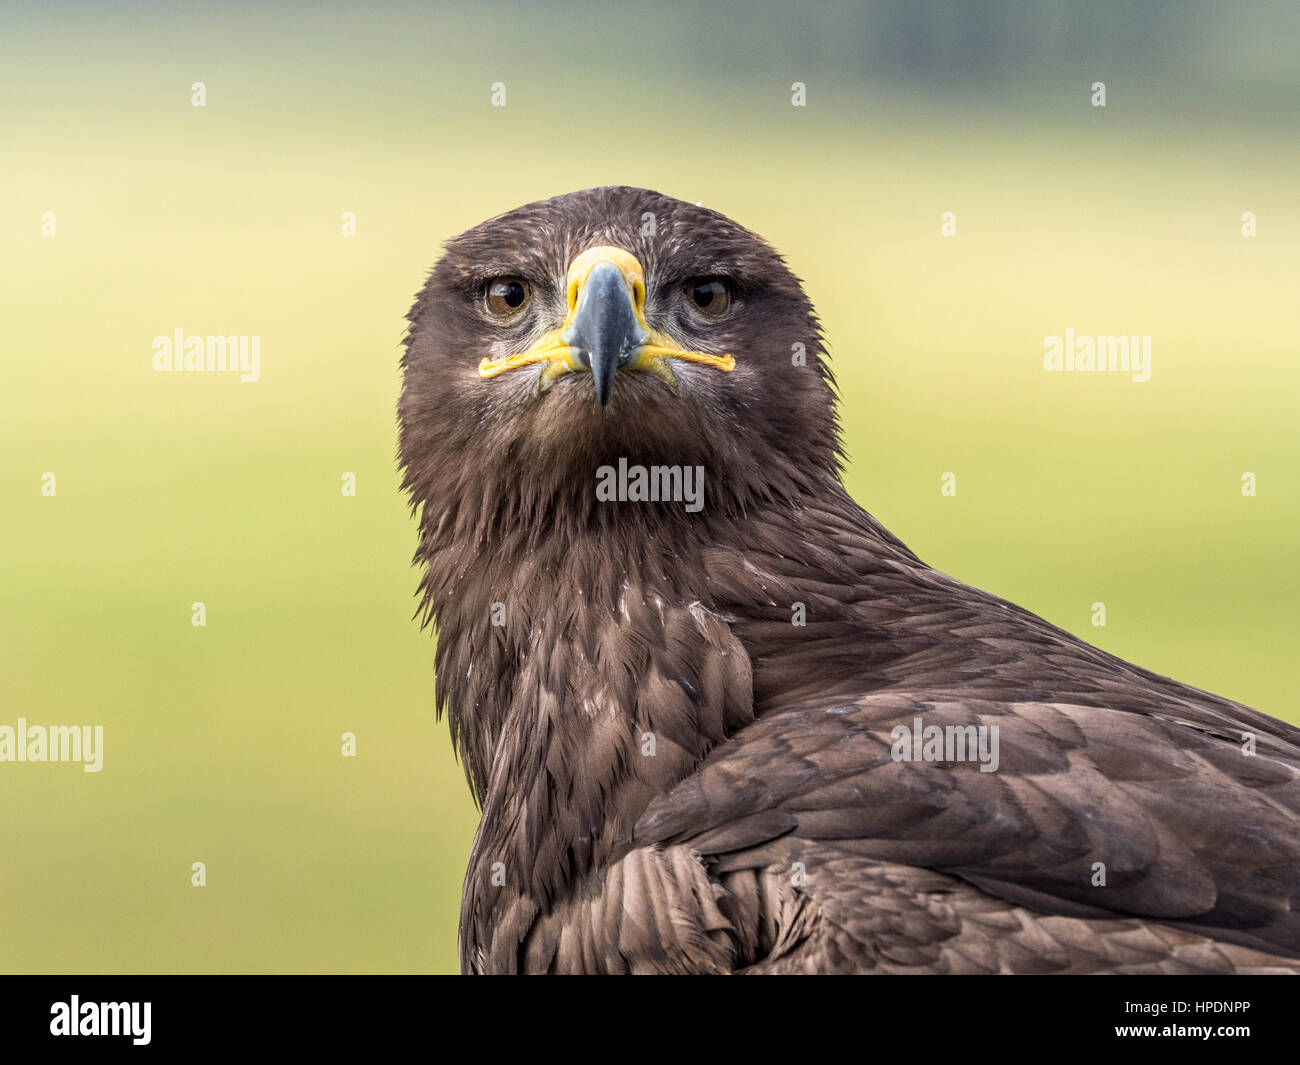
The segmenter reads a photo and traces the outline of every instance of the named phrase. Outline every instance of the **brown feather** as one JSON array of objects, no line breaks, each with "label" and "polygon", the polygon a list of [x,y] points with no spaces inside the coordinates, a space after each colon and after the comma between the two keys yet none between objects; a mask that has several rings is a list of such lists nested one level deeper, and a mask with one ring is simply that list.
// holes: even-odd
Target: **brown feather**
[{"label": "brown feather", "polygon": [[[815,316],[797,281],[763,240],[714,212],[642,190],[606,187],[525,206],[452,240],[411,310],[400,411],[403,482],[418,516],[423,620],[437,622],[437,696],[483,816],[467,872],[461,923],[462,968],[474,972],[1201,972],[1300,970],[1300,731],[1241,705],[1158,676],[1099,651],[1026,611],[929,568],[844,493],[832,385]],[[569,375],[543,393],[525,370],[482,381],[479,359],[524,348],[562,320],[567,264],[596,243],[632,252],[645,267],[648,317],[688,349],[735,353],[735,373],[689,367],[675,391],[653,376],[621,371],[607,407],[597,404],[589,375]],[[704,466],[706,506],[598,502],[595,471],[618,462]],[[928,724],[999,727],[1000,767],[986,774],[973,762],[894,761],[890,730],[920,717]],[[704,274],[731,278],[741,309],[708,332],[673,313],[672,293]],[[504,332],[475,309],[484,281],[505,273],[530,280],[536,311]],[[804,604],[806,625],[791,625],[793,604]],[[791,362],[792,344],[805,346],[807,365]]]}]

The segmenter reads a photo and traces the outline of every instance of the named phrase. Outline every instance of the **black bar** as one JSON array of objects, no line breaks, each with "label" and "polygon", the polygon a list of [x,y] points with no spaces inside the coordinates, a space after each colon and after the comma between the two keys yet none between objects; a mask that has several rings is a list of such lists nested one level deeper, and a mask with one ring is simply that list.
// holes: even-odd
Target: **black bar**
[{"label": "black bar", "polygon": [[[588,1058],[660,1052],[671,1060],[701,1052],[700,1034],[727,1058],[743,1045],[771,1055],[786,1045],[823,1058],[831,1044],[848,1038],[854,1060],[903,1041],[919,1053],[1063,1049],[1179,1049],[1202,1044],[1221,1054],[1285,1046],[1294,1030],[1296,984],[1272,977],[940,977],[715,982],[707,989],[667,980],[488,982],[424,976],[41,976],[9,978],[0,999],[0,1029],[6,1054],[21,1049],[30,1053],[128,1051],[132,1054],[255,1050],[396,1051],[411,1045],[422,1056],[463,1055],[494,1062],[515,1046],[523,1053]],[[88,1003],[97,1022],[125,1014],[100,1008],[99,1003],[135,1003],[140,1022],[149,1003],[148,1043],[136,1044],[134,1035],[52,1035],[51,1024],[69,1013],[74,994],[85,1026]]]}]

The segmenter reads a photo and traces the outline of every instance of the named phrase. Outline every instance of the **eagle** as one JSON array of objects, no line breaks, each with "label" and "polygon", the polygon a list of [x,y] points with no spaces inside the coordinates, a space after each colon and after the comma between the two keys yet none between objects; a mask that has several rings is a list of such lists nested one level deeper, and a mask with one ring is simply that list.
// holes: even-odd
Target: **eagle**
[{"label": "eagle", "polygon": [[436,696],[481,815],[464,882],[459,931],[460,966],[465,973],[1171,973],[1300,972],[1300,728],[1122,661],[1017,606],[928,567],[846,493],[833,378],[817,318],[800,282],[766,241],[718,212],[643,188],[592,188],[521,206],[450,239],[409,312],[398,413],[400,466],[418,530],[419,618],[436,629]]}]

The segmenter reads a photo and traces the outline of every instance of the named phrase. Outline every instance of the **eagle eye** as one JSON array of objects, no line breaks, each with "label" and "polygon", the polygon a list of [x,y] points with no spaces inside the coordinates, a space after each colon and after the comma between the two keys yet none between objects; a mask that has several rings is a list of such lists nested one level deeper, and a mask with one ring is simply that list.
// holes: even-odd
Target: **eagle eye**
[{"label": "eagle eye", "polygon": [[484,304],[489,314],[495,317],[504,318],[514,316],[531,298],[531,289],[527,282],[518,277],[498,277],[490,280],[484,288]]},{"label": "eagle eye", "polygon": [[730,289],[724,280],[714,277],[692,279],[684,285],[684,293],[692,309],[701,316],[708,319],[720,318],[730,307],[732,300]]}]

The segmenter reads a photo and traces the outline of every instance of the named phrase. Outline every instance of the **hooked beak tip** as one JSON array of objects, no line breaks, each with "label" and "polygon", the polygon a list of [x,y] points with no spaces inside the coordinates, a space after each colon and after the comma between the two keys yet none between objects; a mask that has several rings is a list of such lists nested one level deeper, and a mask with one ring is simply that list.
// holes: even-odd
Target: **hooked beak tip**
[{"label": "hooked beak tip", "polygon": [[565,336],[566,341],[580,349],[579,361],[590,368],[598,401],[604,407],[609,400],[616,371],[627,363],[636,347],[645,341],[646,335],[639,322],[634,297],[627,279],[614,262],[600,262],[591,270],[579,295],[572,324]]}]

